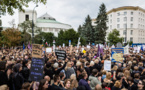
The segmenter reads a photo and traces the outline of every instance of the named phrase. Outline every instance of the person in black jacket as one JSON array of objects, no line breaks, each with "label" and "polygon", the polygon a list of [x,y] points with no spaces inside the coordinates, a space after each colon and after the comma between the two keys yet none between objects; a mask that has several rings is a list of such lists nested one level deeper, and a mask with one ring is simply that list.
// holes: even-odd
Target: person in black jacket
[{"label": "person in black jacket", "polygon": [[66,59],[65,62],[66,63],[62,66],[64,67],[58,68],[58,63],[54,63],[53,68],[52,66],[52,70],[53,70],[55,75],[59,75],[60,71],[64,69],[66,66],[68,59]]},{"label": "person in black jacket", "polygon": [[6,84],[7,84],[8,81],[7,76],[5,72],[6,62],[2,61],[0,63],[0,86]]},{"label": "person in black jacket", "polygon": [[117,80],[111,90],[121,90],[121,82],[118,81]]},{"label": "person in black jacket", "polygon": [[30,71],[28,68],[28,60],[24,60],[23,62],[22,71],[21,72],[23,76],[24,80],[24,82],[28,82],[29,75]]},{"label": "person in black jacket", "polygon": [[20,72],[22,69],[22,65],[19,63],[15,65],[13,69],[14,69],[13,79],[14,89],[15,90],[20,90],[22,87],[23,82],[24,84],[24,79],[21,73]]}]

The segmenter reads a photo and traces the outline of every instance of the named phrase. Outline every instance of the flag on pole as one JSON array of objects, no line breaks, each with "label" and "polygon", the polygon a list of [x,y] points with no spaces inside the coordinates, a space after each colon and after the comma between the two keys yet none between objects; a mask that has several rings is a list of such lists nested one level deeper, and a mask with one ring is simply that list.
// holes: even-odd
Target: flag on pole
[{"label": "flag on pole", "polygon": [[30,43],[29,41],[27,48],[28,46],[28,49],[31,49]]},{"label": "flag on pole", "polygon": [[144,51],[143,46],[142,44],[141,49],[143,51]]},{"label": "flag on pole", "polygon": [[47,41],[45,44],[48,46],[48,45]]},{"label": "flag on pole", "polygon": [[25,48],[25,46],[23,42],[23,51]]},{"label": "flag on pole", "polygon": [[100,57],[100,54],[101,50],[100,52],[101,49],[99,44],[98,43],[98,48],[97,57]]}]

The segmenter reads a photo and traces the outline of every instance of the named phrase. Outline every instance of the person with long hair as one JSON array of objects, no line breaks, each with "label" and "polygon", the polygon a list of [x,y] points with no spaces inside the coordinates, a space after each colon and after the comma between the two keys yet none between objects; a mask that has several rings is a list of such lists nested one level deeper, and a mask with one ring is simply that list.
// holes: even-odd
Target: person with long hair
[{"label": "person with long hair", "polygon": [[71,86],[71,80],[70,79],[66,79],[64,83],[64,90],[72,90],[70,86]]},{"label": "person with long hair", "polygon": [[70,88],[74,90],[76,90],[76,89],[78,86],[78,82],[76,78],[76,75],[74,74],[73,73],[70,77],[71,81],[71,85]]},{"label": "person with long hair", "polygon": [[73,68],[72,67],[72,63],[71,62],[67,62],[67,64],[65,68],[65,71],[66,79],[70,78],[71,74],[75,74],[75,72]]},{"label": "person with long hair", "polygon": [[40,82],[38,90],[47,90],[48,88],[48,81],[44,79],[43,78]]}]

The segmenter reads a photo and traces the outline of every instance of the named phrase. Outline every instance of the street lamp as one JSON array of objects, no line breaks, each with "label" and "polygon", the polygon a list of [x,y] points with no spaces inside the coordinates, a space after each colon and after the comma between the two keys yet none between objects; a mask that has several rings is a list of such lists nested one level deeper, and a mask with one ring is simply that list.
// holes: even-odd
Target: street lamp
[{"label": "street lamp", "polygon": [[34,12],[35,8],[39,6],[37,5],[36,5],[33,10],[32,15],[32,45],[34,42],[34,24],[33,20]]}]

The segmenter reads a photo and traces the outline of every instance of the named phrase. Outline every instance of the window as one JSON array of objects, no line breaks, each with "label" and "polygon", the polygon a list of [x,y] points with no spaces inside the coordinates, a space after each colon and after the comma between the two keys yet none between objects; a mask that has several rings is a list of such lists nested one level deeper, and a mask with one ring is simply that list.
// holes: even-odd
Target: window
[{"label": "window", "polygon": [[123,35],[126,35],[126,30],[123,30]]},{"label": "window", "polygon": [[110,29],[112,29],[112,25],[110,25]]},{"label": "window", "polygon": [[133,30],[131,30],[130,33],[130,35],[133,35]]},{"label": "window", "polygon": [[109,16],[112,17],[112,15]]},{"label": "window", "polygon": [[133,41],[133,37],[130,37],[130,41]]},{"label": "window", "polygon": [[131,17],[131,21],[133,21],[133,17]]},{"label": "window", "polygon": [[117,13],[117,16],[120,16],[120,13]]},{"label": "window", "polygon": [[127,21],[127,17],[124,17],[124,21]]},{"label": "window", "polygon": [[112,19],[111,18],[110,23],[112,23]]},{"label": "window", "polygon": [[120,18],[117,18],[117,22],[120,22]]},{"label": "window", "polygon": [[124,42],[126,42],[126,36],[124,39]]},{"label": "window", "polygon": [[130,28],[133,28],[133,24],[132,25],[131,23]]},{"label": "window", "polygon": [[124,28],[128,27],[126,26],[128,25],[124,24]]},{"label": "window", "polygon": [[117,28],[120,28],[120,24],[117,24]]},{"label": "window", "polygon": [[29,21],[29,15],[25,15],[25,21]]},{"label": "window", "polygon": [[140,23],[140,19],[139,17],[139,21]]},{"label": "window", "polygon": [[45,17],[42,18],[45,19]]},{"label": "window", "polygon": [[131,15],[133,15],[133,12],[131,12]]},{"label": "window", "polygon": [[127,12],[124,12],[124,15],[127,15]]}]

